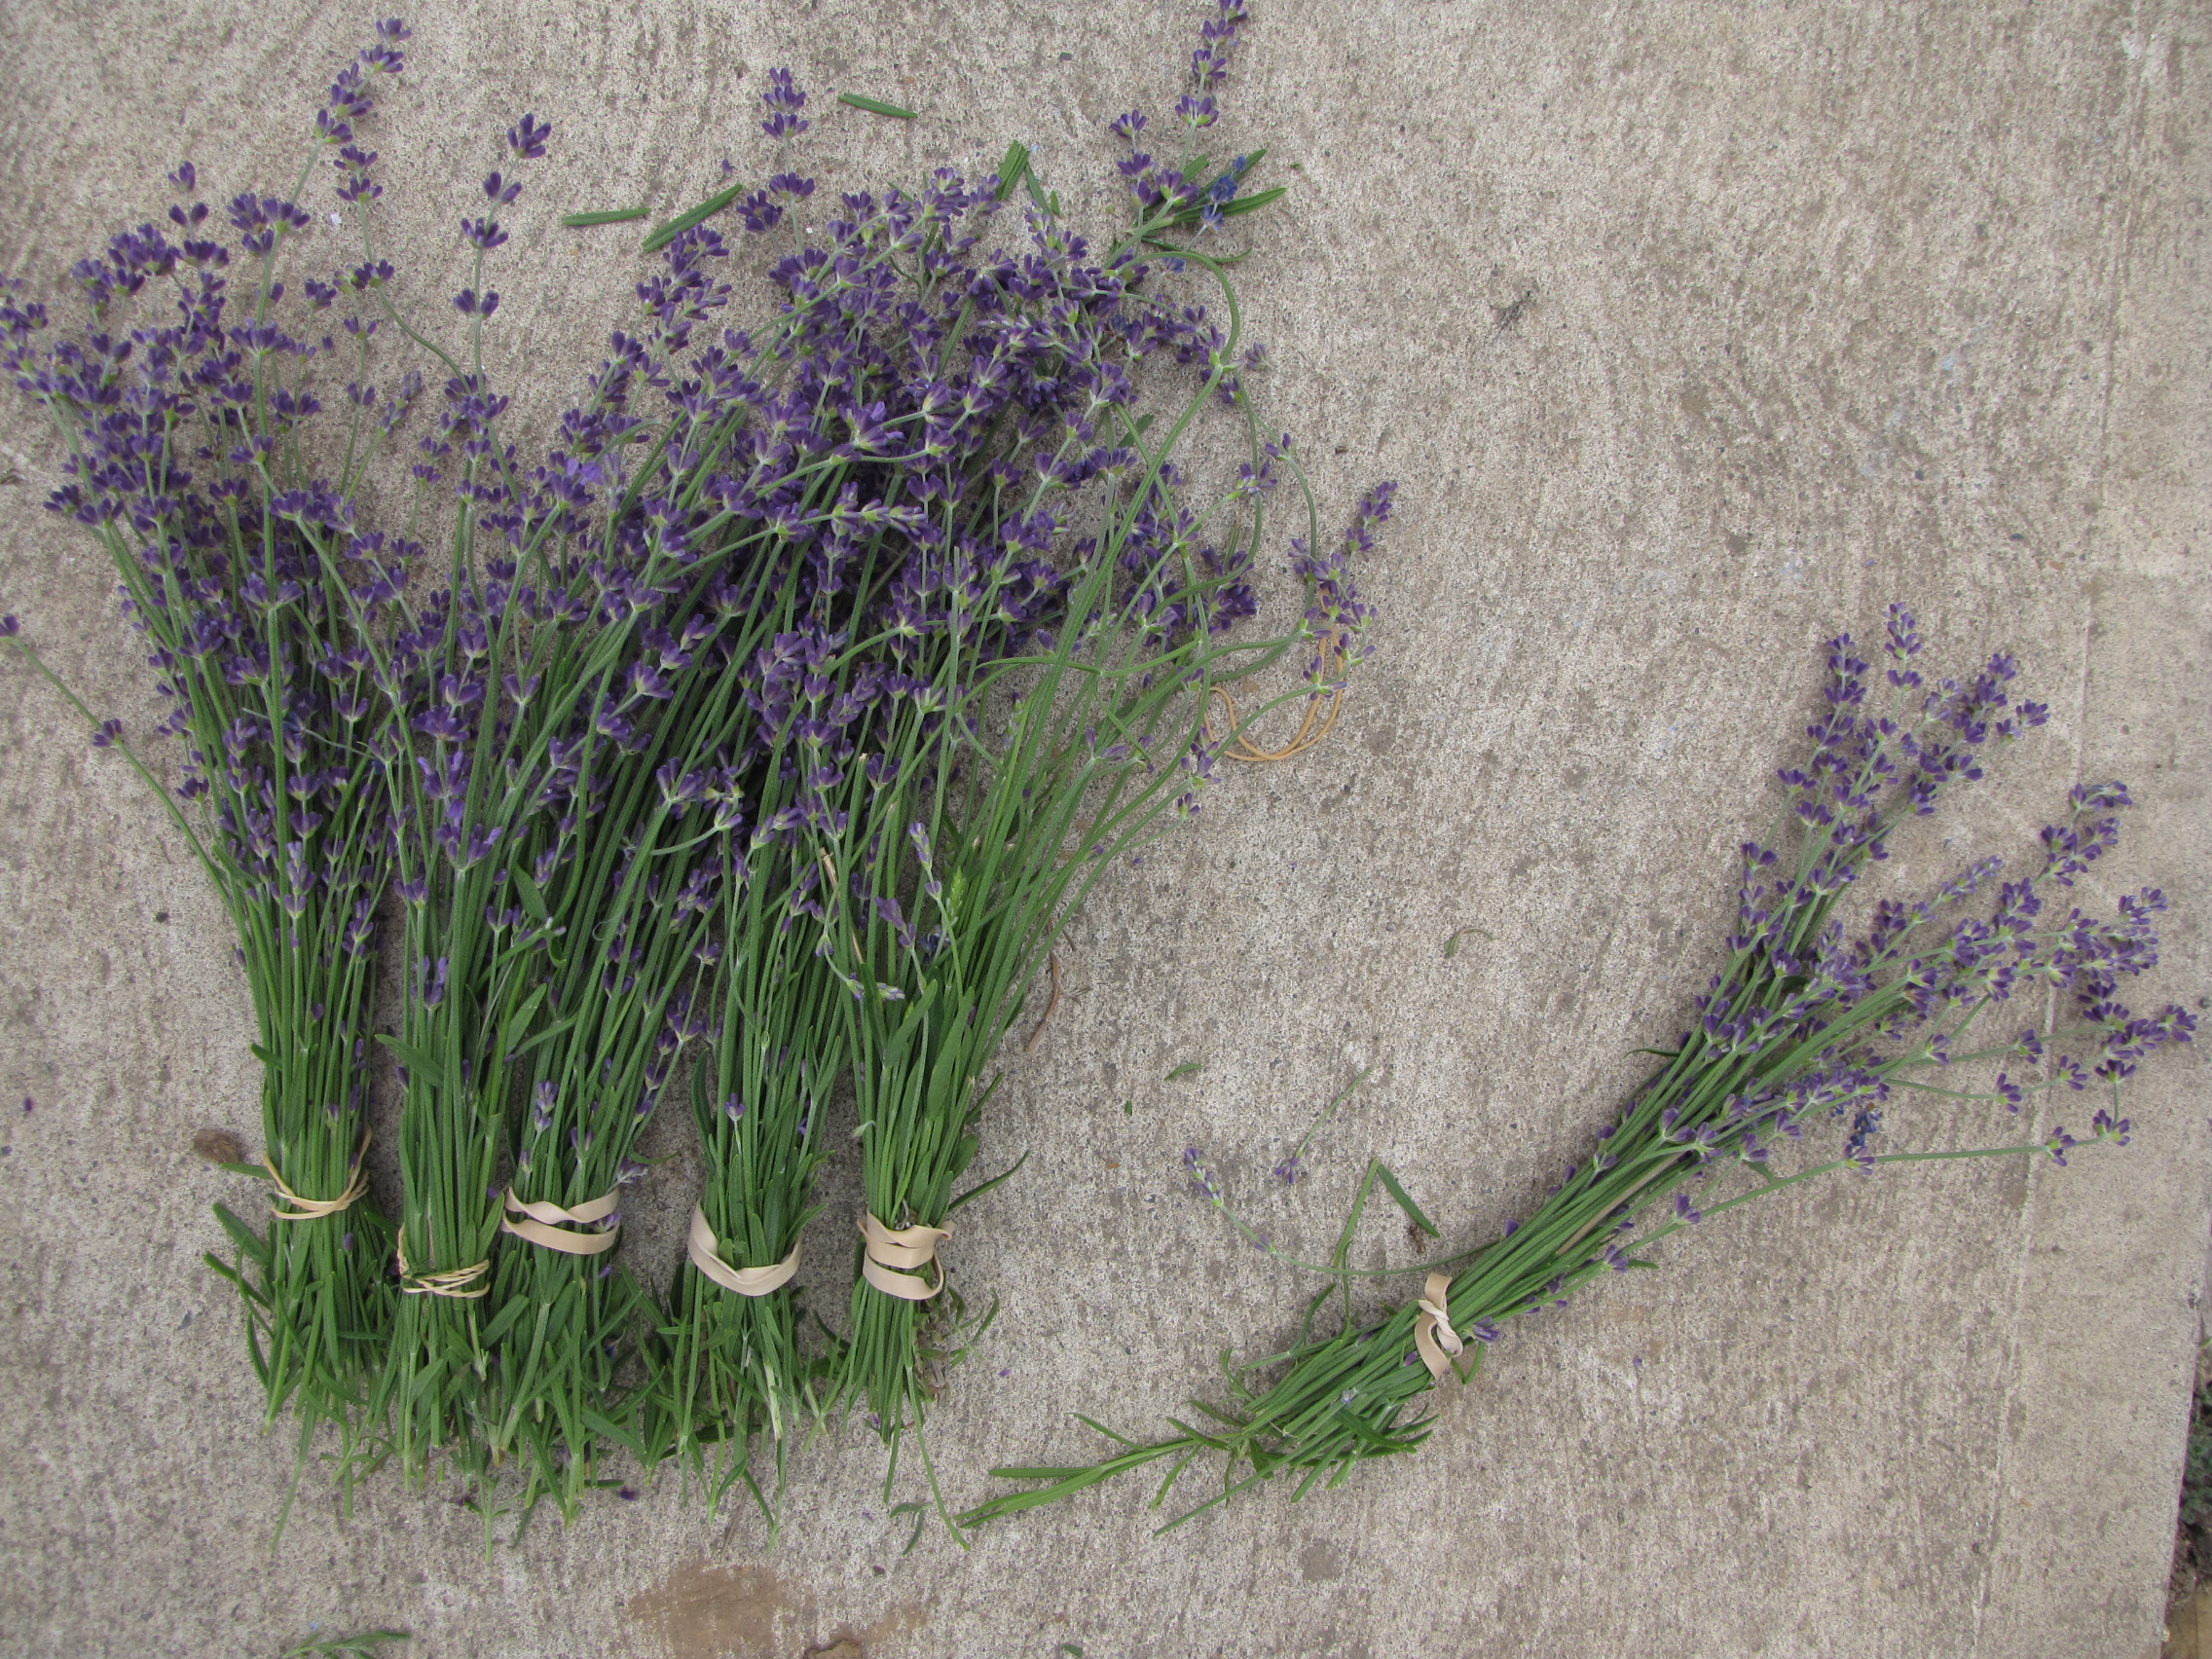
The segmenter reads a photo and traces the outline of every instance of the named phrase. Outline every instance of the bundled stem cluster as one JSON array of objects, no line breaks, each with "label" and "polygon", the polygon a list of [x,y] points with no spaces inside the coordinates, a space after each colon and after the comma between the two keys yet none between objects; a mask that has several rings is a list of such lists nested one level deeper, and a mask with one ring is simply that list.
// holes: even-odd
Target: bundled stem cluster
[{"label": "bundled stem cluster", "polygon": [[[313,389],[323,361],[366,352],[367,333],[350,317],[346,347],[314,327],[353,277],[305,283],[306,317],[284,310],[277,256],[310,223],[291,202],[243,193],[226,204],[236,244],[213,241],[204,202],[169,208],[170,230],[141,224],[73,269],[88,327],[51,344],[49,313],[12,280],[0,302],[0,362],[52,420],[68,455],[49,510],[88,528],[108,555],[168,715],[154,731],[183,744],[181,779],[166,784],[113,719],[99,719],[5,618],[0,633],[153,791],[208,876],[236,930],[263,1063],[263,1162],[240,1168],[272,1186],[268,1229],[217,1205],[240,1260],[209,1263],[239,1289],[271,1422],[289,1402],[300,1419],[302,1459],[319,1423],[338,1425],[346,1469],[390,1322],[382,1284],[389,1232],[364,1196],[365,1053],[375,993],[377,918],[391,867],[391,825],[375,764],[389,719],[369,682],[373,644],[393,596],[386,537],[353,530],[353,498],[371,458],[406,413],[419,380],[380,405],[353,383],[339,441]],[[400,73],[402,29],[390,24],[332,86],[325,131],[368,114],[376,81]],[[188,162],[170,179],[188,197],[199,185]],[[234,294],[234,253],[249,283]]]},{"label": "bundled stem cluster", "polygon": [[[1241,0],[1220,0],[1192,57],[1178,162],[1135,149],[1145,117],[1121,117],[1132,227],[1095,254],[1014,145],[996,175],[845,196],[815,244],[794,222],[817,186],[792,164],[808,97],[781,69],[762,96],[777,170],[751,193],[735,186],[651,233],[641,308],[537,458],[525,460],[484,358],[501,223],[553,129],[525,114],[460,232],[472,256],[458,347],[394,302],[398,274],[378,251],[384,171],[365,141],[375,84],[403,68],[396,19],[332,84],[308,165],[287,197],[238,196],[228,213],[259,274],[250,319],[225,317],[228,247],[200,239],[204,204],[171,209],[179,240],[147,225],[82,268],[92,331],[48,348],[41,306],[0,308],[12,369],[61,424],[75,479],[52,502],[95,529],[119,565],[194,765],[173,811],[231,904],[262,1023],[270,1170],[289,1210],[266,1239],[230,1215],[273,1412],[298,1398],[304,1434],[339,1419],[345,1470],[388,1456],[416,1482],[442,1466],[485,1507],[507,1480],[522,1514],[546,1496],[572,1517],[610,1449],[682,1462],[717,1499],[741,1480],[774,1515],[751,1454],[771,1443],[781,1489],[789,1434],[840,1400],[867,1407],[893,1446],[925,1413],[920,1365],[962,1306],[935,1250],[979,1145],[987,1068],[1060,927],[1115,858],[1195,808],[1219,756],[1244,741],[1226,688],[1300,648],[1309,670],[1289,698],[1333,709],[1367,617],[1350,570],[1391,509],[1383,485],[1340,551],[1324,551],[1290,438],[1262,431],[1245,379],[1259,367],[1215,234],[1282,193],[1247,188],[1262,152],[1216,164],[1199,151],[1245,18]],[[618,1237],[644,1127],[686,1075],[708,1170],[670,1309],[619,1268]],[[809,1352],[791,1287],[831,1105],[852,1091],[867,1202],[847,1335]],[[364,1199],[362,1114],[377,912],[388,890],[400,915],[398,1029],[376,1034],[397,1064],[401,1210],[390,1229]],[[1309,608],[1272,639],[1241,639],[1271,495],[1288,478],[1303,496],[1308,534],[1291,544]],[[350,263],[287,291],[276,266],[317,224],[299,199],[319,158],[335,170]],[[426,400],[399,534],[357,524],[384,443]],[[1194,505],[1183,453],[1217,405],[1243,459],[1218,503]],[[742,222],[778,300],[765,322],[731,328],[725,210]],[[110,314],[156,280],[173,287],[183,326],[121,332]],[[313,435],[332,355],[350,357],[343,443]],[[1161,415],[1137,412],[1155,358],[1182,384]]]}]

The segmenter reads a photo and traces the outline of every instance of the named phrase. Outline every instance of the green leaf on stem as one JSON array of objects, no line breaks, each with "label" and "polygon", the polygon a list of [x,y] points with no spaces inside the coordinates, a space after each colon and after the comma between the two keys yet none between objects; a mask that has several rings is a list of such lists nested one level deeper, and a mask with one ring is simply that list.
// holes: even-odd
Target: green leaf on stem
[{"label": "green leaf on stem", "polygon": [[1010,199],[1015,186],[1027,172],[1031,153],[1026,145],[1016,141],[1011,144],[1002,162],[995,193],[996,200],[1003,202]]},{"label": "green leaf on stem", "polygon": [[411,1076],[424,1082],[433,1088],[442,1088],[444,1085],[444,1067],[437,1058],[390,1034],[377,1033],[377,1040],[393,1053],[409,1070]]},{"label": "green leaf on stem", "polygon": [[1391,1171],[1378,1160],[1373,1166],[1378,1177],[1390,1195],[1413,1223],[1432,1237],[1440,1237],[1440,1233],[1436,1226],[1411,1198]]},{"label": "green leaf on stem", "polygon": [[678,236],[725,208],[744,192],[745,184],[741,182],[732,185],[696,206],[666,222],[651,233],[642,245],[642,252],[652,253],[664,247]]}]

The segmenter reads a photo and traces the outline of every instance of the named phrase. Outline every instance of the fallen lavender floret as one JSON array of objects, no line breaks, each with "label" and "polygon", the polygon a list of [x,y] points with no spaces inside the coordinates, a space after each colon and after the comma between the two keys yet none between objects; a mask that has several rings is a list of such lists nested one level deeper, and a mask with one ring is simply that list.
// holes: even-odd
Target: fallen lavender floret
[{"label": "fallen lavender floret", "polygon": [[[1919,902],[1880,901],[1856,938],[1834,910],[1901,819],[1933,813],[1946,789],[1980,777],[1984,752],[2044,721],[2044,708],[2012,699],[2013,660],[2001,652],[1969,681],[1924,681],[1912,614],[1893,606],[1887,629],[1889,712],[1867,712],[1877,687],[1849,635],[1830,642],[1825,716],[1811,727],[1813,758],[1781,774],[1801,837],[1794,856],[1757,843],[1744,846],[1739,913],[1723,965],[1695,1004],[1696,1017],[1659,1070],[1529,1218],[1388,1316],[1232,1370],[1229,1406],[1198,1406],[1218,1427],[1192,1427],[1083,1467],[1001,1467],[995,1475],[1041,1485],[987,1500],[961,1517],[969,1525],[1059,1500],[1121,1473],[1169,1459],[1156,1506],[1194,1458],[1212,1451],[1225,1457],[1223,1493],[1167,1523],[1171,1527],[1261,1480],[1292,1478],[1298,1496],[1320,1479],[1336,1485],[1363,1460],[1418,1449],[1433,1419],[1406,1414],[1451,1371],[1470,1377],[1509,1320],[1562,1303],[1599,1274],[1651,1267],[1649,1248],[1681,1228],[1834,1171],[1922,1161],[2048,1155],[2061,1165],[2082,1143],[2128,1141],[2120,1086],[2156,1048],[2191,1041],[2196,1022],[2178,1005],[2141,1017],[2117,999],[2118,984],[2157,964],[2154,919],[2165,903],[2153,888],[2121,901],[2114,920],[2057,907],[2057,896],[2117,844],[2127,790],[2119,783],[2074,788],[2068,819],[2044,830],[2041,868],[2005,882],[1999,860],[1985,860]],[[2030,1093],[2109,1088],[2083,1137],[2060,1126],[2010,1144],[1874,1152],[1884,1105],[1901,1088],[2019,1111]],[[2025,990],[2068,994],[2076,1023],[1968,1049],[1969,1029]],[[1838,1119],[1846,1124],[1840,1156],[1786,1175],[1767,1167],[1775,1145]],[[1924,1074],[1975,1061],[2003,1063],[1990,1091],[1933,1087]],[[1705,1196],[1731,1175],[1753,1183],[1725,1197]],[[1246,1387],[1245,1379],[1287,1366],[1272,1384]],[[1969,904],[1992,889],[1996,899],[1978,915]],[[1193,1178],[1210,1182],[1194,1148]]]}]

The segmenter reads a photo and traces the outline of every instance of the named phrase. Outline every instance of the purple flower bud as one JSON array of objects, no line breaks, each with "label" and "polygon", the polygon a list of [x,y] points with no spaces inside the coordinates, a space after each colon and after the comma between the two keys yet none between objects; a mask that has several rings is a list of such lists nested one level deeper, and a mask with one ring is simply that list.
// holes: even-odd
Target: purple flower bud
[{"label": "purple flower bud", "polygon": [[526,112],[518,127],[508,129],[505,142],[518,159],[540,159],[546,154],[546,146],[554,129],[550,123],[536,124],[532,113]]}]

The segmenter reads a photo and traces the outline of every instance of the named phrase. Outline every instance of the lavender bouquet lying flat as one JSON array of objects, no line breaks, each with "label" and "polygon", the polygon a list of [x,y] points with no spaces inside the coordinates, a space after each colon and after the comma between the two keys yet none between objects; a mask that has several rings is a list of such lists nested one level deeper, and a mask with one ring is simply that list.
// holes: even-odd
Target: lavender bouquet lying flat
[{"label": "lavender bouquet lying flat", "polygon": [[[405,414],[412,387],[380,403],[364,373],[373,326],[349,317],[341,345],[330,310],[346,280],[304,279],[289,295],[277,270],[311,221],[291,201],[246,192],[225,206],[235,241],[215,241],[206,203],[171,206],[166,230],[144,224],[75,267],[86,331],[51,343],[46,307],[12,297],[0,303],[5,364],[20,389],[49,412],[69,455],[49,508],[91,532],[116,566],[129,617],[171,709],[156,732],[184,744],[183,779],[172,788],[155,776],[113,720],[97,720],[22,642],[14,616],[0,628],[93,727],[92,744],[124,756],[158,795],[208,874],[237,931],[264,1069],[261,1164],[234,1166],[271,1183],[267,1232],[218,1204],[240,1261],[208,1261],[239,1289],[272,1422],[289,1400],[299,1416],[303,1461],[319,1422],[340,1426],[344,1470],[390,1317],[384,1280],[390,1230],[363,1198],[365,1048],[375,987],[374,920],[389,872],[391,828],[373,759],[389,719],[368,684],[369,642],[396,586],[403,546],[354,525],[351,498],[370,460]],[[340,74],[318,124],[321,143],[338,145],[371,109],[374,81],[402,70],[395,23]],[[312,387],[350,373],[346,403],[326,409]],[[188,162],[170,179],[188,199],[199,187]]]},{"label": "lavender bouquet lying flat", "polygon": [[[1209,1421],[1149,1443],[1113,1436],[1124,1450],[1087,1467],[1001,1467],[997,1475],[1035,1485],[986,1501],[962,1518],[970,1524],[1055,1501],[1128,1470],[1166,1463],[1156,1505],[1195,1458],[1217,1452],[1226,1461],[1223,1493],[1169,1526],[1257,1482],[1284,1476],[1301,1495],[1318,1480],[1336,1485],[1363,1460],[1417,1450],[1431,1421],[1409,1411],[1449,1374],[1471,1376],[1511,1320],[1561,1303],[1601,1275],[1655,1266],[1648,1250],[1679,1229],[1830,1172],[1934,1161],[2048,1155],[2061,1164],[2083,1140],[2127,1142],[2120,1086],[2153,1049],[2191,1040],[2195,1021],[2179,1006],[2139,1017],[2116,998],[2120,982],[2157,964],[2156,889],[2123,900],[2111,921],[2059,905],[2059,895],[2118,843],[2121,784],[2076,787],[2067,820],[2044,830],[2041,866],[2009,882],[1992,857],[1920,901],[1880,900],[1853,933],[1836,909],[1902,819],[1933,813],[1946,791],[1980,777],[1983,751],[2044,721],[2041,706],[2011,701],[2012,659],[2000,653],[1970,681],[1924,682],[1912,615],[1891,608],[1886,697],[1848,635],[1830,642],[1825,715],[1810,728],[1812,759],[1781,773],[1800,833],[1796,849],[1744,846],[1739,917],[1692,1024],[1588,1157],[1569,1166],[1531,1214],[1393,1313],[1229,1371],[1229,1402],[1196,1407]],[[1969,1117],[2017,1115],[2033,1093],[2094,1089],[2106,1096],[2080,1139],[2063,1127],[2011,1143],[1877,1151],[1884,1106],[1901,1088],[1958,1101]],[[1992,1031],[2018,995],[2046,990],[2072,998],[2075,1021],[2059,1030]],[[1781,1174],[1769,1166],[1780,1151],[1828,1124],[1842,1124],[1841,1156]],[[1931,1081],[1976,1061],[2004,1066],[1981,1092]],[[1308,1308],[1306,1325],[1353,1276],[1338,1255],[1337,1280]],[[1193,1149],[1189,1161],[1202,1191],[1227,1212],[1219,1188]]]},{"label": "lavender bouquet lying flat", "polygon": [[[1343,559],[1296,557],[1311,609],[1284,637],[1235,643],[1227,631],[1255,608],[1248,574],[1277,476],[1298,474],[1287,441],[1266,442],[1241,384],[1235,296],[1203,238],[1279,192],[1241,193],[1256,157],[1123,166],[1138,207],[1132,231],[1094,257],[1014,146],[994,183],[940,172],[916,194],[848,195],[821,251],[809,247],[774,267],[792,354],[713,394],[792,498],[779,516],[807,550],[806,604],[746,671],[760,757],[755,830],[725,881],[725,1004],[713,1082],[693,1088],[709,1166],[670,1335],[672,1447],[717,1496],[741,1478],[774,1515],[742,1449],[765,1435],[778,1460],[807,1386],[787,1287],[805,1222],[827,1088],[851,1063],[867,1204],[847,1341],[830,1361],[830,1392],[866,1407],[893,1449],[924,1412],[923,1360],[943,1357],[961,1305],[938,1249],[950,1212],[992,1183],[955,1190],[980,1144],[981,1078],[1068,914],[1114,856],[1192,806],[1230,732],[1205,729],[1212,690],[1306,645],[1318,685],[1334,684],[1363,615]],[[1226,405],[1245,457],[1235,483],[1210,514],[1196,509],[1172,457],[1202,411]],[[1186,118],[1193,134],[1206,127],[1242,9],[1229,4],[1206,23]],[[769,235],[813,183],[785,170],[745,205],[749,232]],[[1140,365],[1165,354],[1188,385],[1157,421],[1134,411]],[[762,127],[781,141],[804,129],[803,94],[778,71]],[[1196,267],[1228,310],[1224,325],[1166,280]]]}]

